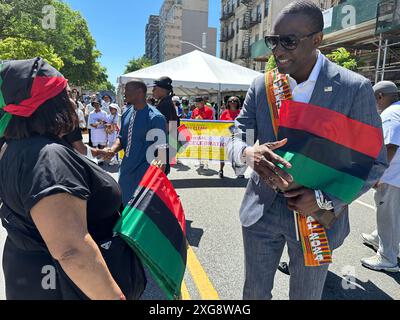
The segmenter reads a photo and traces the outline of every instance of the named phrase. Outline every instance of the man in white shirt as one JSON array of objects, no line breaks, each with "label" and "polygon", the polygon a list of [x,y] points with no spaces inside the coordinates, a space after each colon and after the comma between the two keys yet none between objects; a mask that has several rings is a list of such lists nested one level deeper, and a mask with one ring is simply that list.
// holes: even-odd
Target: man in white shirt
[{"label": "man in white shirt", "polygon": [[386,145],[389,166],[384,173],[379,182],[376,188],[375,199],[377,210],[377,229],[370,234],[361,234],[363,241],[377,249],[377,254],[370,258],[365,258],[361,260],[362,265],[373,270],[382,270],[392,272],[398,272],[399,268],[397,258],[399,254],[400,230],[400,155],[399,147],[400,145],[400,105],[398,89],[394,83],[389,81],[383,81],[378,83],[373,87],[378,108],[381,115],[385,145]]}]

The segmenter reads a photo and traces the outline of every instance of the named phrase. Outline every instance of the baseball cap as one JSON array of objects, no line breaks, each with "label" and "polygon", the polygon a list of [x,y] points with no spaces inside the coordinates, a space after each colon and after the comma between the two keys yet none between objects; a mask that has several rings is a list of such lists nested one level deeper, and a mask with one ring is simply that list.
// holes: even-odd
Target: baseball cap
[{"label": "baseball cap", "polygon": [[373,89],[375,93],[392,94],[398,93],[399,91],[395,83],[394,83],[390,81],[382,81],[377,83],[376,83],[373,88]]},{"label": "baseball cap", "polygon": [[172,79],[168,77],[162,77],[157,80],[154,81],[154,85],[152,86],[156,86],[170,91],[173,89],[172,84]]}]

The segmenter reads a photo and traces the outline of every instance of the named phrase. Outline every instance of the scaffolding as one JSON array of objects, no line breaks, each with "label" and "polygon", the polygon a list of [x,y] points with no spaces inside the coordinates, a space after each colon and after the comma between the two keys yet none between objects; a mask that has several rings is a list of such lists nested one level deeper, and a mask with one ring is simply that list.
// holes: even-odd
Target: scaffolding
[{"label": "scaffolding", "polygon": [[[376,26],[376,34],[379,40],[377,47],[378,51],[375,75],[375,83],[379,81],[383,81],[388,73],[400,73],[400,53],[395,50],[400,48],[400,0],[386,0],[378,3]],[[394,57],[397,62],[388,64],[388,56]]]}]

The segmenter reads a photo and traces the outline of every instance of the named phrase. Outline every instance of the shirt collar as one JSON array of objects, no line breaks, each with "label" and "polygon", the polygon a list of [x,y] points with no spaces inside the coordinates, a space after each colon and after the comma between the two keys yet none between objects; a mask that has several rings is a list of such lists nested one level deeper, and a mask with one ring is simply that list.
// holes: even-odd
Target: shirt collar
[{"label": "shirt collar", "polygon": [[[309,77],[305,82],[316,82],[323,66],[325,57],[324,56],[318,49],[317,52],[318,55],[316,63]],[[297,81],[291,77],[289,74],[290,79],[297,84]]]}]

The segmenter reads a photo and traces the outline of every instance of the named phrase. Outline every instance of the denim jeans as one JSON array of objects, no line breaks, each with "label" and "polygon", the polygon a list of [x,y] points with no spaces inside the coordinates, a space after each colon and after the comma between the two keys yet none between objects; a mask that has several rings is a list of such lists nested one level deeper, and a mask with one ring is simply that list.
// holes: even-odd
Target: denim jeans
[{"label": "denim jeans", "polygon": [[305,267],[301,242],[296,240],[296,236],[293,212],[289,211],[287,207],[287,200],[279,194],[269,209],[258,222],[249,227],[243,227],[243,236],[245,255],[245,281],[243,295],[243,300],[252,300],[271,299],[274,279],[275,274],[282,255],[286,243],[288,247],[290,277],[289,294],[290,300],[317,300],[321,299],[329,265],[318,267]]}]

